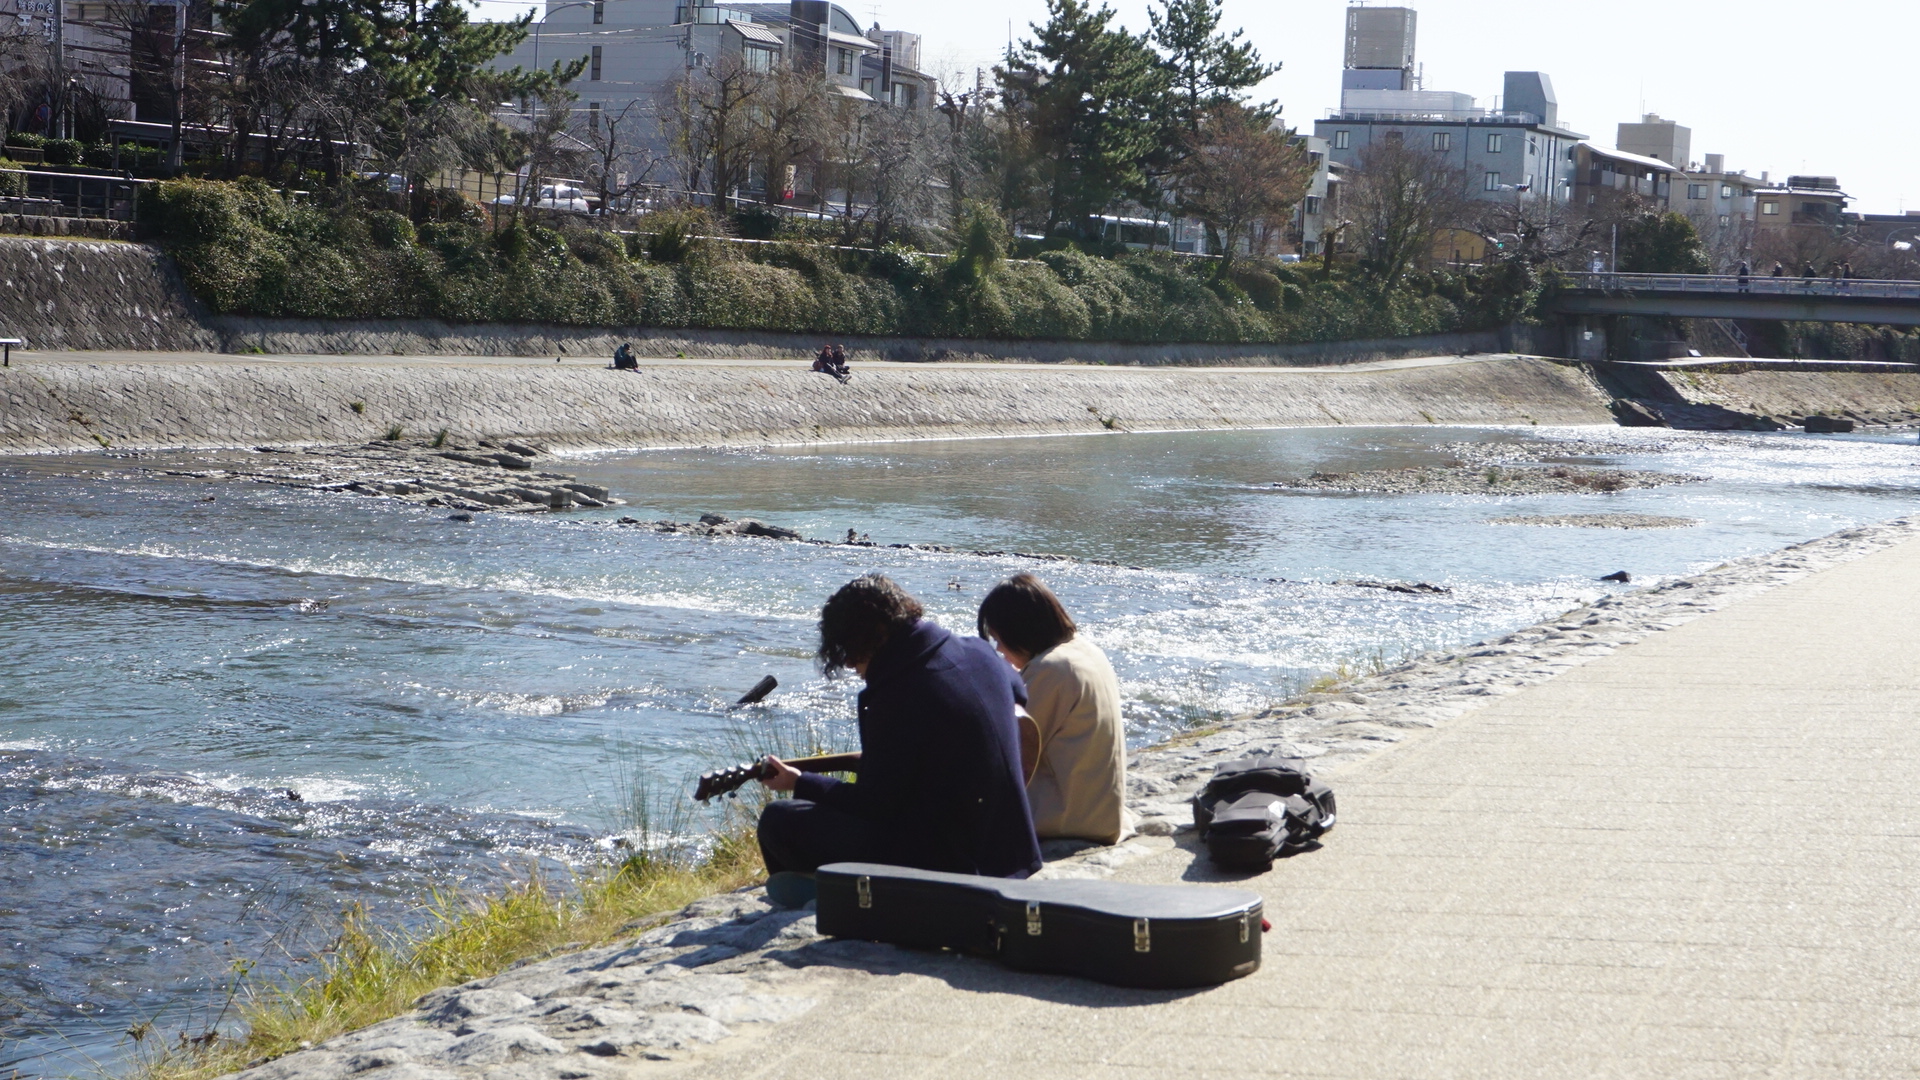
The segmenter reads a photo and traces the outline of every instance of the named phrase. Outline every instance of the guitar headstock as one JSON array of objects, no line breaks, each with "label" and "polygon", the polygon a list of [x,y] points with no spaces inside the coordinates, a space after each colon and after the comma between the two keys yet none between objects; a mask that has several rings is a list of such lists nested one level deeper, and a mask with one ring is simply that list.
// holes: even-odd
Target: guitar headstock
[{"label": "guitar headstock", "polygon": [[702,774],[699,778],[694,799],[702,802],[732,793],[747,783],[761,778],[765,770],[765,762],[752,762]]}]

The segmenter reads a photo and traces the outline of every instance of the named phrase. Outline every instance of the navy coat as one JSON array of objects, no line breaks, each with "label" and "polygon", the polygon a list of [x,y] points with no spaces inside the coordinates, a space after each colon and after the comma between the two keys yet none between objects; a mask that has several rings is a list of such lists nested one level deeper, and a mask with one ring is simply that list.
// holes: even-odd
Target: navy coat
[{"label": "navy coat", "polygon": [[883,861],[915,868],[998,877],[1026,877],[1042,865],[1025,789],[1013,706],[1026,703],[1025,688],[1018,675],[984,639],[960,637],[924,619],[913,630],[890,641],[871,660],[858,702],[862,760],[855,783],[807,773],[799,779],[794,795],[863,818],[878,827]]}]

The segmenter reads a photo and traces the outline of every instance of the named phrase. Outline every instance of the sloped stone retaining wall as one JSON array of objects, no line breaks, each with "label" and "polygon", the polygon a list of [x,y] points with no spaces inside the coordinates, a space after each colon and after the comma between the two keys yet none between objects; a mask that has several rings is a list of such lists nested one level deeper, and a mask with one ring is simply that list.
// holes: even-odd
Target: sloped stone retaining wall
[{"label": "sloped stone retaining wall", "polygon": [[1608,398],[1578,366],[1507,357],[1392,370],[1032,368],[983,366],[866,367],[847,386],[799,367],[658,367],[630,373],[573,365],[274,362],[26,362],[0,371],[0,452],[66,452],[97,449],[348,443],[378,438],[395,426],[416,436],[444,429],[461,438],[520,437],[560,448],[720,445],[1363,424],[1609,424]]}]

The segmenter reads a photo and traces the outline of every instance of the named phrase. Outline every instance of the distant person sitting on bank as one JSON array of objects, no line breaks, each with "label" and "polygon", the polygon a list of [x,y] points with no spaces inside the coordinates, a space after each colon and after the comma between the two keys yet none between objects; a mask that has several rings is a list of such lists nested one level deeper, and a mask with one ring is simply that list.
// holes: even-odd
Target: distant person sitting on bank
[{"label": "distant person sitting on bank", "polygon": [[840,344],[836,343],[831,346],[831,360],[835,374],[844,378],[850,376],[851,372],[844,349]]},{"label": "distant person sitting on bank", "polygon": [[1057,597],[1034,575],[1022,573],[990,590],[979,610],[977,628],[1020,673],[1026,686],[1028,711],[1039,729],[1039,760],[1027,790],[1036,831],[1042,839],[1077,838],[1110,845],[1119,842],[1125,830],[1124,809],[1126,754],[1118,679],[1103,652],[1083,637]]},{"label": "distant person sitting on bank", "polygon": [[1042,865],[1023,784],[1015,707],[1026,699],[1023,684],[982,640],[959,637],[924,618],[921,604],[885,576],[868,575],[845,585],[828,600],[821,615],[818,657],[826,670],[852,669],[866,680],[858,699],[861,758],[855,782],[801,772],[770,756],[767,787],[796,797],[772,802],[763,810],[757,831],[776,903],[806,902],[792,877],[836,861],[863,861],[994,877],[1026,877]]},{"label": "distant person sitting on bank", "polygon": [[634,371],[638,370],[637,359],[630,343],[622,343],[616,350],[613,356],[612,369],[617,370]]},{"label": "distant person sitting on bank", "polygon": [[811,366],[812,372],[828,374],[844,384],[848,381],[849,374],[844,365],[844,360],[836,360],[835,345],[826,345],[822,349]]}]

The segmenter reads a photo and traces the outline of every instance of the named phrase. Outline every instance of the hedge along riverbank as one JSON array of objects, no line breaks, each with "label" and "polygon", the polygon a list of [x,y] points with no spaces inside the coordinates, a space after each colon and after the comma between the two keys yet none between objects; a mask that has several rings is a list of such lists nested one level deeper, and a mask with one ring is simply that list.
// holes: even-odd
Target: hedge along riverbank
[{"label": "hedge along riverbank", "polygon": [[184,180],[155,185],[148,206],[153,239],[174,254],[191,291],[218,315],[308,319],[433,319],[456,323],[534,323],[570,326],[643,326],[893,336],[1173,343],[1288,343],[1400,337],[1486,329],[1505,324],[1524,306],[1507,277],[1435,274],[1385,298],[1343,277],[1328,281],[1295,267],[1248,260],[1216,281],[1210,263],[1161,254],[1102,258],[1075,251],[1049,252],[1029,261],[940,259],[894,249],[866,253],[795,243],[744,245],[712,243],[674,231],[663,239],[626,236],[581,225],[561,231],[521,220],[493,230],[466,203],[441,210],[442,219],[418,226],[401,214],[351,203],[333,207],[288,199],[263,183]]}]

